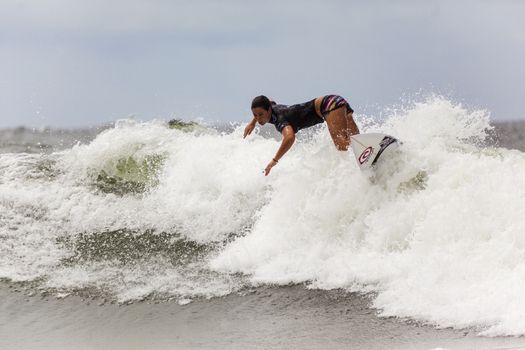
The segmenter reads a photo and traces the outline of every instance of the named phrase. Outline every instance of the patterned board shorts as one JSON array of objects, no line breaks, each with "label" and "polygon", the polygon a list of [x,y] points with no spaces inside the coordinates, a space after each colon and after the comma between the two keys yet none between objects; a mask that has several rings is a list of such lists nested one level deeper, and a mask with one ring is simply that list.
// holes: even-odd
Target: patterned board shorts
[{"label": "patterned board shorts", "polygon": [[345,106],[347,110],[347,113],[352,113],[354,112],[347,101],[342,97],[338,95],[327,95],[323,97],[320,110],[323,117],[326,118],[326,115],[330,112],[339,108]]}]

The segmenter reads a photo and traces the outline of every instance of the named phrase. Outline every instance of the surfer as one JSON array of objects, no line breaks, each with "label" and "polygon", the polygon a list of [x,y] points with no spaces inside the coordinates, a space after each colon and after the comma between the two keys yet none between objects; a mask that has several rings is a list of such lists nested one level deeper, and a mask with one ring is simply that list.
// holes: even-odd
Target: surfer
[{"label": "surfer", "polygon": [[359,134],[359,130],[353,118],[353,110],[348,103],[343,97],[336,95],[328,95],[319,97],[304,103],[289,106],[277,104],[269,99],[265,96],[261,95],[254,98],[251,105],[251,109],[253,114],[253,118],[244,129],[244,138],[252,133],[257,123],[261,125],[268,123],[274,124],[275,127],[283,136],[281,145],[276,154],[264,170],[266,176],[291,147],[295,140],[295,134],[300,130],[326,121],[328,129],[336,148],[341,151],[347,151],[351,141],[350,136]]}]

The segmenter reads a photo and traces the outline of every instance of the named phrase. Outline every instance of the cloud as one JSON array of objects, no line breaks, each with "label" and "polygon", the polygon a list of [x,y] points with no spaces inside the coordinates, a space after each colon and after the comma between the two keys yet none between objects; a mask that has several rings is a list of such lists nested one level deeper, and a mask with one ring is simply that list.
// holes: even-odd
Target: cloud
[{"label": "cloud", "polygon": [[246,1],[90,0],[1,0],[0,5],[0,111],[2,122],[6,114],[26,118],[45,115],[49,123],[85,124],[138,113],[144,117],[173,114],[188,116],[204,110],[215,119],[238,120],[246,113],[246,103],[253,95],[264,93],[286,103],[299,102],[324,93],[339,93],[348,97],[356,107],[368,104],[388,105],[397,102],[402,95],[427,88],[448,92],[492,110],[496,116],[512,117],[521,112],[520,99],[525,72],[521,63],[525,58],[525,36],[520,15],[525,9],[525,3],[517,1],[412,1],[408,0],[332,1]]}]

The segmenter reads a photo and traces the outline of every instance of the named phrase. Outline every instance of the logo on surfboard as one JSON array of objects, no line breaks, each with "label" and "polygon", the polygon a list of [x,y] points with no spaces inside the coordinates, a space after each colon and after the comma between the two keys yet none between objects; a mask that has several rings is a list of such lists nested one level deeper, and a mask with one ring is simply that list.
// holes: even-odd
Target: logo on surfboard
[{"label": "logo on surfboard", "polygon": [[373,148],[371,147],[367,147],[361,154],[358,159],[359,163],[362,164],[368,161],[368,160],[370,156],[373,152]]},{"label": "logo on surfboard", "polygon": [[377,154],[377,155],[373,161],[372,164],[372,166],[376,163],[382,153],[387,147],[396,142],[397,142],[397,139],[394,138],[389,136],[385,136],[379,145],[380,145],[380,149]]}]

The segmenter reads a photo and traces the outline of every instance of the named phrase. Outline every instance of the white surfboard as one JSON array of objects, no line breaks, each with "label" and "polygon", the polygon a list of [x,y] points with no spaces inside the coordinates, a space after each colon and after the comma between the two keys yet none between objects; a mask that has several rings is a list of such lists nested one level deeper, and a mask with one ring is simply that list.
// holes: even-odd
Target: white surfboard
[{"label": "white surfboard", "polygon": [[369,133],[367,134],[359,134],[351,136],[351,147],[361,171],[362,170],[372,167],[382,158],[388,157],[391,152],[399,146],[399,141],[394,137],[389,135],[378,133]]}]

